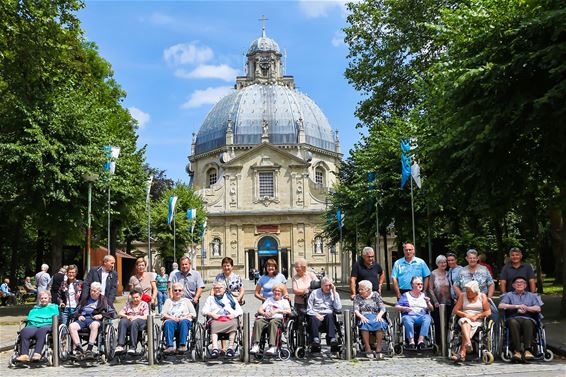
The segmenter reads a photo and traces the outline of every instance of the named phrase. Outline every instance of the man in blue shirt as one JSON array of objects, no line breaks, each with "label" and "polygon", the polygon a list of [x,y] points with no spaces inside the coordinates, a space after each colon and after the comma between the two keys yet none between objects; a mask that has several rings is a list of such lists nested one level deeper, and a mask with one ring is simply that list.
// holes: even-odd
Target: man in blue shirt
[{"label": "man in blue shirt", "polygon": [[427,292],[429,282],[430,270],[423,260],[415,256],[415,248],[413,244],[409,243],[404,243],[404,257],[396,261],[393,266],[391,277],[392,277],[394,289],[397,299],[399,299],[402,293],[408,292],[412,289],[411,282],[412,278],[416,276],[423,278],[424,287],[423,291]]},{"label": "man in blue shirt", "polygon": [[[509,328],[510,334],[510,349],[513,354],[512,358],[519,361],[523,358],[528,361],[534,359],[532,349],[533,337],[537,319],[541,310],[542,302],[539,296],[526,290],[527,286],[527,278],[519,276],[513,280],[513,284],[514,291],[509,292],[503,296],[499,305],[499,309],[504,309],[506,314],[506,324]],[[524,349],[521,349],[521,336],[523,339]]]}]

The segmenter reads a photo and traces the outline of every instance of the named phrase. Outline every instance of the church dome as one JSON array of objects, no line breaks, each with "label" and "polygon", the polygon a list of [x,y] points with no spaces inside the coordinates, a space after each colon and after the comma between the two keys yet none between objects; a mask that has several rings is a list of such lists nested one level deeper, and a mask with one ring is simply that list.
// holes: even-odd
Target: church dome
[{"label": "church dome", "polygon": [[253,54],[257,52],[266,51],[272,51],[280,54],[280,49],[278,44],[272,39],[264,35],[252,42],[248,50],[247,55]]},{"label": "church dome", "polygon": [[304,127],[305,142],[310,145],[334,152],[335,144],[331,127],[326,117],[317,105],[306,95],[296,90],[283,85],[273,84],[253,84],[231,93],[222,98],[210,111],[206,117],[197,135],[195,149],[196,154],[204,153],[226,145],[226,135],[229,125],[233,131],[234,139],[234,144],[261,144],[262,126],[264,120],[268,125],[269,142],[276,145],[289,144],[297,144],[299,128]]}]

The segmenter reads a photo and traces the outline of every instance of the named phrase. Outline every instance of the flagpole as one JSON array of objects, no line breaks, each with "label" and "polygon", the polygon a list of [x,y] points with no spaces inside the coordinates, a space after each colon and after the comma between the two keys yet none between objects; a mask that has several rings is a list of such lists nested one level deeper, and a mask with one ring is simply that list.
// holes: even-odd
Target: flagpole
[{"label": "flagpole", "polygon": [[111,230],[110,232],[111,216],[110,212],[111,204],[111,200],[110,202],[111,194],[110,182],[109,180],[108,193],[108,226],[107,235],[108,239],[107,242],[107,246],[108,254],[112,253],[110,251],[111,243],[110,238]]},{"label": "flagpole", "polygon": [[379,222],[379,216],[378,195],[376,195],[376,247],[375,254],[376,260],[380,260],[381,251],[380,246]]},{"label": "flagpole", "polygon": [[[335,251],[334,258],[334,284],[336,284],[337,276],[337,264],[336,260],[337,256],[337,251]],[[341,225],[339,229],[340,233],[340,250],[341,256],[343,252],[342,233],[342,227]]]},{"label": "flagpole", "polygon": [[412,233],[413,245],[415,245],[415,238],[416,240],[415,233],[415,224],[414,207],[413,188],[412,178],[413,177],[409,176],[411,192],[411,201],[412,221]]},{"label": "flagpole", "polygon": [[174,237],[173,241],[174,257],[174,262],[176,262],[176,224],[174,212],[173,210],[173,223]]},{"label": "flagpole", "polygon": [[147,203],[148,219],[148,256],[149,272],[153,272],[152,256],[151,249],[151,227],[150,202],[148,199]]}]

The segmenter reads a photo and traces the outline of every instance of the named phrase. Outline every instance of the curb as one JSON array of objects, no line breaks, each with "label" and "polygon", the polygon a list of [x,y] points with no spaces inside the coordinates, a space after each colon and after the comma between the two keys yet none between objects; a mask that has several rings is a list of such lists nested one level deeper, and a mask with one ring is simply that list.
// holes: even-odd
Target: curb
[{"label": "curb", "polygon": [[566,356],[566,346],[558,345],[550,343],[547,342],[547,348],[551,350],[555,355],[564,356]]}]

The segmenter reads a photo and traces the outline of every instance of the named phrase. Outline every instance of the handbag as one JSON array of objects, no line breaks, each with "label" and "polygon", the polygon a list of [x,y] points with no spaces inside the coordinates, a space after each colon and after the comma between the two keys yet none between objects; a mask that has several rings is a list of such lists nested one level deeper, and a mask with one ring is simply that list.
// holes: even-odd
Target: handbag
[{"label": "handbag", "polygon": [[148,294],[144,294],[141,296],[141,300],[147,303],[150,303],[152,301],[152,297]]}]

